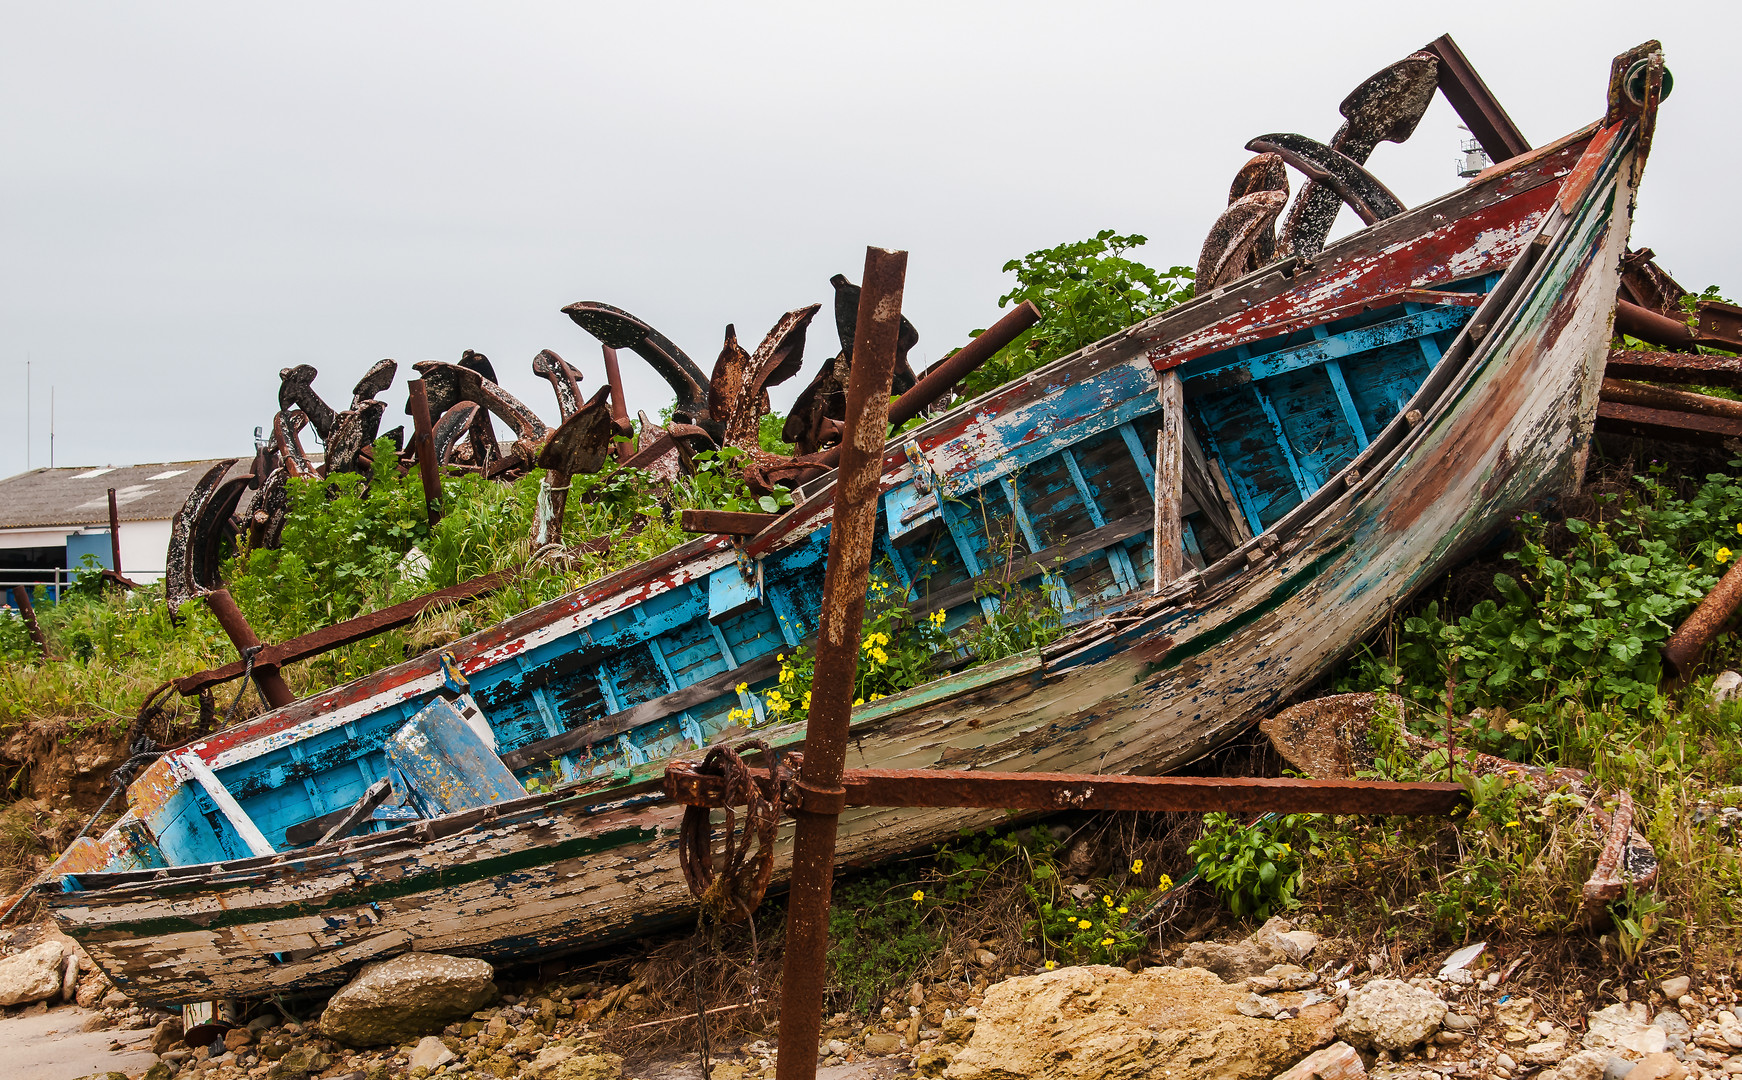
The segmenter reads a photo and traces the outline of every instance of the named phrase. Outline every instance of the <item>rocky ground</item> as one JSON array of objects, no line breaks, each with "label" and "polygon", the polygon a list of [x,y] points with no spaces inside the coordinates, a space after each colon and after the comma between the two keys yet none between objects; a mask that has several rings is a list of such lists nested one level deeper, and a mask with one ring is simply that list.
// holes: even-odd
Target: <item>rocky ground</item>
[{"label": "rocky ground", "polygon": [[[1405,972],[1392,969],[1385,955],[1349,957],[1346,946],[1275,918],[1248,938],[1187,944],[1164,966],[1070,967],[997,977],[986,970],[896,994],[873,1021],[841,1014],[826,1019],[818,1075],[834,1080],[919,1076],[967,1080],[1166,1078],[1170,1080],[1337,1080],[1364,1075],[1391,1080],[1485,1077],[1557,1080],[1674,1080],[1742,1073],[1742,1008],[1727,976],[1669,978],[1656,984],[1613,985],[1612,998],[1552,1017],[1487,949],[1474,945]],[[268,1007],[194,1032],[190,1047],[180,1016],[138,1005],[112,989],[69,940],[41,925],[9,933],[0,962],[0,1077],[9,1080],[133,1080],[430,1080],[673,1080],[701,1076],[694,1047],[666,1047],[619,1056],[627,1035],[662,1024],[636,1009],[647,987],[641,976],[619,984],[557,979],[502,990],[484,962],[416,953],[373,966],[307,1016]],[[709,1080],[755,1080],[775,1073],[777,1032],[716,1048]],[[1565,1001],[1564,988],[1540,988],[1539,995]]]}]

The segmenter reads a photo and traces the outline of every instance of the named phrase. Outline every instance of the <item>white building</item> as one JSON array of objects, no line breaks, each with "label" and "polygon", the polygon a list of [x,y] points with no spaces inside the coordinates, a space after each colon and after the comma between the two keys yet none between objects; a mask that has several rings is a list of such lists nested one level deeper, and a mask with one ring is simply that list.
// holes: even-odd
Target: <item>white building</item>
[{"label": "white building", "polygon": [[[126,577],[142,583],[163,578],[173,516],[181,509],[195,484],[219,459],[117,467],[41,468],[0,480],[0,593],[17,584],[64,586],[87,552],[103,566],[113,570],[107,492],[115,488],[119,523],[121,570]],[[230,473],[248,470],[250,459],[242,459]]]}]

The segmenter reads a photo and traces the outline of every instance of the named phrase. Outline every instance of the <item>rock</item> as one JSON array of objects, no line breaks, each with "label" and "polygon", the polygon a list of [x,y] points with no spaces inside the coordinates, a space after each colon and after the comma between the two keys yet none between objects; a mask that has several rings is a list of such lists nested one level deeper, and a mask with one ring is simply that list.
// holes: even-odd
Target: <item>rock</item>
[{"label": "rock", "polygon": [[368,965],[330,1000],[320,1019],[321,1033],[345,1045],[359,1047],[408,1042],[471,1014],[495,997],[492,966],[484,961],[424,953],[412,953]]},{"label": "rock", "polygon": [[248,1027],[239,1027],[224,1033],[223,1040],[225,1046],[229,1051],[238,1052],[255,1042],[255,1035]]},{"label": "rock", "polygon": [[45,1000],[60,993],[63,985],[63,949],[58,941],[48,939],[18,954],[0,959],[0,1006],[10,1006]]},{"label": "rock", "polygon": [[1449,1011],[1442,1021],[1442,1026],[1448,1030],[1462,1032],[1471,1032],[1477,1030],[1480,1021],[1476,1017]]},{"label": "rock", "polygon": [[100,1006],[107,1009],[119,1009],[124,1008],[129,1004],[130,1000],[126,995],[118,991],[112,991],[101,997]]},{"label": "rock", "polygon": [[1248,943],[1273,954],[1277,961],[1297,961],[1300,957],[1290,955],[1285,949],[1282,942],[1283,935],[1294,932],[1294,924],[1279,916],[1270,918],[1255,932],[1246,939]]},{"label": "rock", "polygon": [[1635,1061],[1615,1055],[1609,1055],[1606,1060],[1603,1076],[1604,1080],[1622,1080],[1636,1065]]},{"label": "rock", "polygon": [[1722,702],[1734,699],[1742,692],[1742,674],[1732,670],[1726,670],[1721,672],[1715,677],[1711,687],[1712,698],[1714,702]]},{"label": "rock", "polygon": [[576,1053],[575,1048],[571,1046],[547,1046],[539,1052],[533,1060],[523,1068],[523,1075],[533,1080],[544,1080],[548,1076],[554,1076],[556,1069]]},{"label": "rock", "polygon": [[1644,1004],[1635,1002],[1631,1004],[1617,1003],[1590,1014],[1587,1020],[1587,1028],[1582,1041],[1585,1049],[1619,1051],[1642,1056],[1662,1052],[1667,1046],[1667,1035],[1664,1030],[1646,1023],[1647,1013]]},{"label": "rock", "polygon": [[184,1034],[183,1021],[177,1017],[161,1021],[153,1029],[149,1044],[150,1051],[161,1056],[182,1043]]},{"label": "rock", "polygon": [[1446,1003],[1433,994],[1396,980],[1375,980],[1349,993],[1348,1003],[1337,1025],[1337,1035],[1357,1045],[1379,1050],[1403,1050],[1423,1041],[1437,1031],[1448,1010]]},{"label": "rock", "polygon": [[989,949],[981,948],[974,953],[974,962],[977,966],[986,967],[990,967],[997,963],[997,959],[996,954]]},{"label": "rock", "polygon": [[1339,1042],[1311,1054],[1286,1071],[1278,1075],[1274,1080],[1354,1080],[1365,1075],[1365,1068],[1358,1054],[1352,1046],[1343,1042]]},{"label": "rock", "polygon": [[170,1080],[174,1073],[169,1064],[160,1060],[152,1064],[142,1075],[140,1080]]},{"label": "rock", "polygon": [[111,987],[107,980],[100,976],[87,976],[80,984],[75,993],[75,1001],[81,1008],[92,1009],[98,1007],[104,996],[110,991]]},{"label": "rock", "polygon": [[849,1050],[847,1044],[837,1039],[831,1039],[824,1044],[823,1051],[831,1056],[841,1057],[845,1056]]},{"label": "rock", "polygon": [[1189,968],[1200,968],[1211,972],[1228,982],[1236,982],[1262,974],[1275,963],[1271,951],[1249,940],[1230,945],[1214,942],[1195,942],[1187,945],[1182,954],[1181,964]]},{"label": "rock", "polygon": [[1564,1032],[1556,1032],[1546,1038],[1526,1045],[1520,1052],[1520,1058],[1524,1063],[1537,1066],[1554,1064],[1567,1055],[1568,1034]]},{"label": "rock", "polygon": [[1677,1001],[1691,990],[1691,979],[1685,975],[1663,980],[1660,984],[1660,989],[1666,998],[1673,1001]]},{"label": "rock", "polygon": [[1669,1036],[1685,1040],[1690,1036],[1691,1032],[1690,1026],[1684,1016],[1674,1010],[1662,1010],[1652,1019],[1652,1024],[1663,1029]]},{"label": "rock", "polygon": [[615,1054],[601,1053],[576,1054],[562,1062],[553,1073],[546,1074],[546,1080],[622,1080],[622,1058]]},{"label": "rock", "polygon": [[1246,995],[1239,988],[1222,984],[1210,971],[1161,967],[1134,973],[1110,966],[1070,967],[1000,982],[985,991],[972,1038],[943,1074],[951,1080],[1099,1080],[1110,1077],[1167,1076],[1172,1080],[1266,1080],[1317,1046],[1323,1019],[1265,1020],[1241,1016],[1236,1006]]},{"label": "rock", "polygon": [[925,1003],[925,995],[922,986],[916,982],[911,987],[906,997],[906,1003],[911,1007],[922,1007]]},{"label": "rock", "polygon": [[1644,1056],[1627,1074],[1628,1080],[1684,1080],[1688,1075],[1688,1068],[1670,1053],[1660,1052]]},{"label": "rock", "polygon": [[432,1036],[425,1036],[417,1044],[409,1059],[409,1068],[414,1069],[421,1067],[432,1069],[455,1060],[455,1055],[439,1038]]},{"label": "rock", "polygon": [[1317,948],[1319,941],[1318,935],[1306,930],[1294,930],[1277,936],[1278,945],[1291,962],[1299,963],[1303,961]]},{"label": "rock", "polygon": [[886,1056],[899,1053],[905,1048],[905,1042],[901,1035],[893,1033],[874,1033],[866,1037],[864,1041],[864,1048],[867,1053]]}]

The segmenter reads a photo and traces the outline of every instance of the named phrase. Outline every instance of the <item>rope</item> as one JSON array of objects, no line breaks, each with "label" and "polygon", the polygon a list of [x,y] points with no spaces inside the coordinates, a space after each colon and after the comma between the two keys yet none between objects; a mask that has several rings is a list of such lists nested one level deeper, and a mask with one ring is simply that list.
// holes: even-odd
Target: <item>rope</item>
[{"label": "rope", "polygon": [[[776,790],[791,776],[778,755],[762,740],[749,740],[736,747],[714,746],[696,771],[701,774],[722,776],[725,781],[724,803],[725,825],[723,866],[716,877],[713,867],[712,838],[709,808],[687,806],[680,828],[679,860],[691,893],[701,901],[702,912],[721,924],[748,920],[760,902],[772,877],[774,840],[782,809],[778,802],[768,799],[752,778],[739,753],[759,750],[771,761]],[[746,807],[743,830],[736,829],[739,805]],[[755,856],[751,857],[750,836],[756,839]]]},{"label": "rope", "polygon": [[[241,687],[225,713],[223,726],[228,727],[234,723],[237,711],[246,692],[253,683],[252,674],[255,658],[264,646],[255,645],[241,651],[245,664]],[[264,695],[255,687],[263,705],[265,702]]]}]

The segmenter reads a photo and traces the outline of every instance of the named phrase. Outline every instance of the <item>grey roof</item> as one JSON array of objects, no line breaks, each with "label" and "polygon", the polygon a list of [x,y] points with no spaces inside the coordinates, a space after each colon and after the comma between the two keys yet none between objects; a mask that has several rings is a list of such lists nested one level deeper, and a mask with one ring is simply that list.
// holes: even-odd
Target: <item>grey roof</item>
[{"label": "grey roof", "polygon": [[[41,468],[0,480],[0,529],[90,525],[108,526],[107,490],[112,487],[117,491],[118,515],[121,521],[169,521],[184,504],[191,489],[209,469],[227,459],[201,460],[116,467]],[[252,463],[252,456],[240,459],[228,475],[247,472]]]}]

